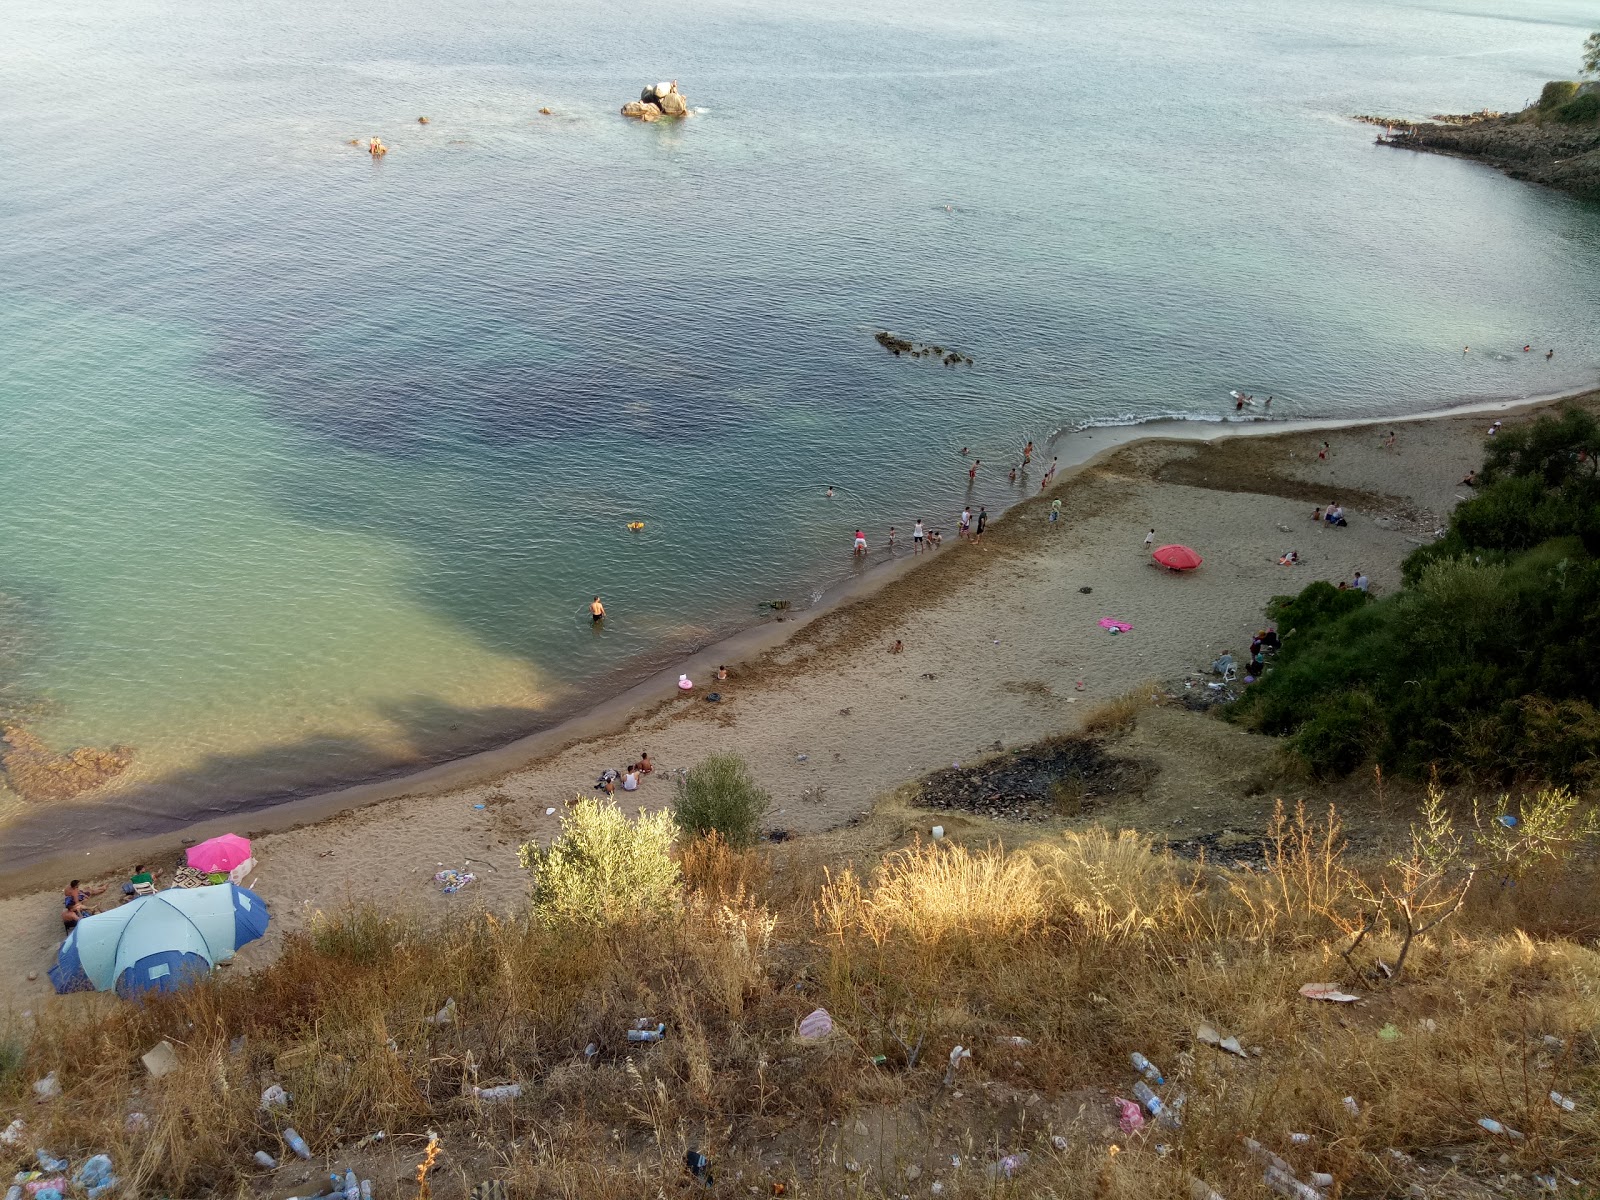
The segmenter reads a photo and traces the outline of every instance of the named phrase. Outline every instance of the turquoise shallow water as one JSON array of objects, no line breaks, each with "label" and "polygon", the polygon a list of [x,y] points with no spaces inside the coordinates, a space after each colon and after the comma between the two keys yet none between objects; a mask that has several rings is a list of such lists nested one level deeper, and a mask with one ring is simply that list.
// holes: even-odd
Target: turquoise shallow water
[{"label": "turquoise shallow water", "polygon": [[[1229,387],[1273,394],[1286,417],[1404,413],[1465,397],[1544,392],[1593,380],[1600,361],[1600,211],[1463,162],[1384,151],[1344,114],[1516,107],[1574,66],[1592,11],[1568,0],[1420,5],[1249,0],[705,3],[663,18],[620,3],[422,5],[16,0],[0,50],[0,587],[15,646],[8,683],[49,708],[34,727],[54,745],[131,743],[137,764],[111,794],[41,813],[0,792],[4,866],[78,838],[139,830],[463,750],[526,730],[654,662],[753,618],[764,598],[806,600],[850,573],[850,532],[950,520],[966,498],[962,445],[986,460],[973,498],[995,510],[1016,497],[1002,479],[1019,446],[1089,423],[1222,415]],[[676,77],[701,113],[682,125],[625,123],[615,109],[659,77]],[[871,340],[879,327],[972,354],[971,370],[891,358]],[[376,165],[344,143],[375,133],[393,149]],[[596,637],[582,611],[598,590],[614,616]],[[1554,364],[1521,356],[1525,341],[1558,349]]]}]

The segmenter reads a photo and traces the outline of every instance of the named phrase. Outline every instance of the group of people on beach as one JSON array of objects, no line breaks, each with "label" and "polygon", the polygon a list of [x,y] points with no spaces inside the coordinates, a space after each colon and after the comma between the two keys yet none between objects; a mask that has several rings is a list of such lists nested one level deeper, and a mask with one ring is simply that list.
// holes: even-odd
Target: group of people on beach
[{"label": "group of people on beach", "polygon": [[[108,890],[108,885],[93,887],[83,886],[81,879],[72,879],[63,892],[63,908],[62,919],[65,930],[69,932],[84,918],[97,914],[101,910],[88,904],[92,898],[100,896]],[[122,903],[138,895],[154,893],[159,883],[160,872],[141,863],[135,866],[129,878],[122,886]]]},{"label": "group of people on beach", "polygon": [[[981,543],[989,518],[986,507],[980,504],[975,515],[969,502],[958,516],[958,536],[960,540]],[[925,520],[919,517],[912,526],[912,553],[917,554],[937,548],[942,544],[942,530],[929,528]],[[869,552],[869,543],[865,530],[857,527],[852,538],[853,557],[865,557]],[[1057,473],[1059,460],[1054,456],[1039,485],[1041,493],[1049,487]],[[1021,454],[1021,468],[1024,472],[1031,463],[1035,451],[1034,442],[1028,440]],[[982,459],[973,457],[967,472],[969,491],[974,487]],[[889,526],[886,545],[891,554],[899,541],[897,526]],[[1049,523],[1057,523],[1061,515],[1061,500],[1055,499],[1048,514]],[[1019,467],[1014,465],[1008,470],[1008,483],[1017,484],[1019,477]],[[829,484],[824,496],[831,500],[836,494],[835,486]],[[963,445],[959,454],[964,458],[971,456],[971,448]]]}]

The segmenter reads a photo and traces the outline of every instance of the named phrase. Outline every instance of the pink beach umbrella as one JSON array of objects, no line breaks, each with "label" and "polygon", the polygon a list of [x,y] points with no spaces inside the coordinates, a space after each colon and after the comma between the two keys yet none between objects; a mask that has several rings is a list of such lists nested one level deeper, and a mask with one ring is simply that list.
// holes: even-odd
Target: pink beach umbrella
[{"label": "pink beach umbrella", "polygon": [[246,838],[232,834],[224,834],[188,848],[186,859],[188,866],[204,874],[218,873],[227,874],[242,863],[249,861],[252,856],[251,842]]},{"label": "pink beach umbrella", "polygon": [[1158,563],[1174,571],[1186,571],[1198,568],[1204,560],[1199,554],[1187,546],[1174,544],[1160,547],[1153,552],[1151,557]]}]

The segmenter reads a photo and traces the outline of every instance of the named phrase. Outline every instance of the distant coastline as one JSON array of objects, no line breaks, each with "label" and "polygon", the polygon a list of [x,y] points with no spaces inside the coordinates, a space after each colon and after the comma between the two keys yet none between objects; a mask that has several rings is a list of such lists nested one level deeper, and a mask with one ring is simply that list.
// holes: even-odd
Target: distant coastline
[{"label": "distant coastline", "polygon": [[1385,127],[1386,133],[1378,137],[1379,144],[1399,149],[1468,159],[1492,166],[1515,179],[1539,184],[1591,201],[1600,201],[1600,120],[1542,119],[1537,105],[1522,113],[1506,114],[1487,111],[1461,115],[1442,114],[1426,122],[1376,116],[1358,116],[1356,120]]}]

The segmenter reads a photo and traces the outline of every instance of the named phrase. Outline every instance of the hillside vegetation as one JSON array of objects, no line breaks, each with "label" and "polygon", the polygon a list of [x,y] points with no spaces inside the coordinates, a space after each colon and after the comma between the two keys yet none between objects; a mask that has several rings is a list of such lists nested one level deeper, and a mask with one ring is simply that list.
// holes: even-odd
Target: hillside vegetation
[{"label": "hillside vegetation", "polygon": [[[112,1001],[53,1006],[4,1058],[0,1119],[26,1123],[2,1157],[26,1167],[40,1148],[73,1159],[109,1152],[130,1196],[309,1196],[345,1167],[374,1182],[374,1195],[449,1199],[496,1180],[514,1197],[769,1196],[1266,1196],[1267,1154],[1324,1196],[1527,1195],[1600,1173],[1600,1054],[1593,1025],[1600,957],[1577,940],[1592,935],[1593,862],[1564,842],[1509,855],[1455,827],[1437,795],[1411,839],[1386,862],[1352,863],[1336,818],[1281,813],[1268,831],[1267,870],[1234,872],[1170,857],[1144,836],[1086,828],[1020,848],[911,844],[857,869],[698,839],[666,858],[659,823],[635,824],[607,805],[581,804],[566,820],[566,849],[526,855],[537,876],[525,916],[468,913],[437,923],[358,906],[320,917],[269,966],[139,1004]],[[1173,1119],[1122,1128],[1114,1098],[1133,1096],[1132,1052],[1156,1062]],[[1303,998],[1302,984],[1334,981],[1364,997],[1354,1006]],[[149,1079],[139,1056],[164,1039],[176,1049],[177,1070]],[[297,1128],[316,1157],[302,1164],[285,1149],[284,1128]],[[822,1007],[833,1032],[806,1041],[799,1023]],[[28,1086],[53,1071],[60,1097],[34,1104]],[[285,1108],[262,1107],[271,1084],[290,1094]],[[640,1018],[662,1041],[628,1041]],[[1551,1091],[1582,1098],[1571,1112],[1548,1099]],[[286,1162],[272,1171],[251,1160],[260,1150]],[[684,1164],[704,1153],[710,1178]],[[581,885],[600,894],[575,908]]]},{"label": "hillside vegetation", "polygon": [[1518,777],[1542,778],[1580,786],[1594,783],[1600,762],[1600,529],[1600,428],[1589,412],[1573,408],[1489,438],[1476,494],[1456,509],[1445,536],[1407,557],[1401,591],[1378,599],[1318,583],[1268,606],[1285,639],[1275,667],[1231,708],[1230,718],[1264,732],[1289,736],[1291,749],[1319,774],[1340,774],[1373,761],[1387,770],[1503,783]]}]

